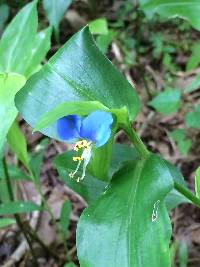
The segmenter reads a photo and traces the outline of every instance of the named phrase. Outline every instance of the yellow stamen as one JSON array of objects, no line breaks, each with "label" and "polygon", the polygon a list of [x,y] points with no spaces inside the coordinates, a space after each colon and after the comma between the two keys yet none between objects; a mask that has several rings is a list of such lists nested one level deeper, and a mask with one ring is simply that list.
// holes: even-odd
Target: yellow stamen
[{"label": "yellow stamen", "polygon": [[74,147],[75,152],[76,151],[80,151],[78,150],[82,148],[89,149],[90,148],[91,142],[89,142],[86,140],[82,140],[77,142],[76,143]]},{"label": "yellow stamen", "polygon": [[82,161],[84,159],[81,155],[80,158],[78,155],[77,157],[73,157],[73,161]]},{"label": "yellow stamen", "polygon": [[76,143],[74,149],[75,151],[79,151],[79,149],[83,148],[83,152],[81,156],[77,156],[73,157],[73,161],[78,161],[78,162],[77,166],[74,172],[72,172],[69,174],[70,178],[74,178],[75,175],[78,171],[80,167],[82,160],[83,162],[83,172],[81,176],[77,178],[77,182],[79,182],[84,179],[86,172],[86,168],[90,160],[91,156],[91,146],[92,142],[88,142],[87,140],[81,140]]}]

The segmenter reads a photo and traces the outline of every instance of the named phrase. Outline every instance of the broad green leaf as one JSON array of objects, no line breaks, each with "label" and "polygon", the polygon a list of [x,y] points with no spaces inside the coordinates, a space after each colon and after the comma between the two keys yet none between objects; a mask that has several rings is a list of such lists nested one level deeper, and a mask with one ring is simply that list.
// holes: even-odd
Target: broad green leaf
[{"label": "broad green leaf", "polygon": [[44,209],[40,206],[32,202],[16,201],[14,202],[10,202],[2,204],[0,204],[0,215],[8,215],[20,213],[24,213],[31,212],[36,210],[40,210]]},{"label": "broad green leaf", "polygon": [[199,199],[200,197],[200,167],[196,170],[195,177],[195,187],[196,195]]},{"label": "broad green leaf", "polygon": [[141,8],[145,13],[152,15],[155,13],[157,13],[162,16],[167,17],[180,17],[188,20],[193,27],[198,30],[200,30],[200,19],[199,15],[200,11],[200,4],[199,0],[140,0]]},{"label": "broad green leaf", "polygon": [[44,128],[45,128],[50,125],[57,121],[60,118],[66,116],[70,114],[76,114],[80,116],[84,116],[98,109],[99,110],[109,111],[109,109],[107,108],[99,102],[97,101],[84,101],[82,102],[69,102],[63,103],[59,105],[52,110],[46,113],[38,122],[34,130],[35,131],[39,131]]},{"label": "broad green leaf", "polygon": [[72,209],[70,201],[64,201],[61,211],[60,220],[60,228],[62,232],[64,238],[65,240],[67,235],[69,223],[70,221],[70,217],[71,209]]},{"label": "broad green leaf", "polygon": [[191,140],[186,137],[186,133],[184,129],[177,129],[173,130],[170,134],[171,138],[175,141],[181,154],[185,156],[187,155],[192,145],[192,140]]},{"label": "broad green leaf", "polygon": [[107,20],[104,18],[99,18],[95,20],[94,20],[89,23],[89,28],[90,32],[94,34],[107,35],[108,33],[108,27]]},{"label": "broad green leaf", "polygon": [[164,115],[168,115],[173,113],[177,111],[179,109],[181,102],[180,103],[181,97],[181,91],[178,89],[167,89],[167,90],[161,93],[160,93],[149,102],[149,105],[156,109],[156,111],[157,111]]},{"label": "broad green leaf", "polygon": [[4,25],[7,20],[9,16],[9,6],[6,4],[1,4],[0,7],[0,35],[4,27]]},{"label": "broad green leaf", "polygon": [[24,77],[20,75],[12,73],[7,74],[5,73],[0,73],[0,116],[3,120],[3,123],[0,124],[0,150],[1,150],[7,134],[11,126],[17,115],[17,110],[14,103],[14,99],[15,95],[22,87],[25,83],[26,81]]},{"label": "broad green leaf", "polygon": [[60,23],[63,18],[66,11],[70,5],[72,1],[73,0],[43,0],[43,6],[46,14],[51,26],[53,26],[57,37],[58,38],[59,29],[59,25]]},{"label": "broad green leaf", "polygon": [[9,131],[7,136],[7,140],[11,148],[15,153],[20,161],[28,168],[26,169],[30,169],[28,154],[27,149],[27,144],[26,139],[23,133],[18,125],[17,121],[14,121]]},{"label": "broad green leaf", "polygon": [[37,69],[40,64],[45,57],[47,52],[49,51],[51,43],[51,34],[52,30],[51,27],[49,27],[39,32],[35,37],[32,44],[32,48],[29,52],[29,59],[27,62],[25,69],[25,76],[28,77],[34,73]]},{"label": "broad green leaf", "polygon": [[192,54],[187,63],[186,67],[186,71],[190,71],[198,66],[200,62],[200,57],[199,53],[200,49],[200,43],[197,43],[197,45],[196,43],[192,49]]},{"label": "broad green leaf", "polygon": [[3,228],[11,225],[16,223],[17,222],[13,219],[9,218],[1,218],[0,221],[0,228]]},{"label": "broad green leaf", "polygon": [[[24,119],[34,128],[40,118],[47,112],[51,110],[60,104],[66,102],[99,101],[108,108],[117,109],[122,108],[126,106],[130,115],[130,119],[134,119],[139,110],[140,104],[138,97],[132,87],[116,69],[112,64],[99,50],[96,46],[90,33],[87,26],[71,38],[49,61],[42,69],[31,77],[21,92],[16,96],[16,103],[19,110]],[[57,138],[56,129],[54,124],[42,132],[50,137]]]},{"label": "broad green leaf", "polygon": [[192,110],[194,111],[188,112],[185,116],[185,122],[187,127],[196,128],[196,129],[200,129],[200,105],[198,105]]},{"label": "broad green leaf", "polygon": [[37,29],[37,25],[38,21],[36,7],[37,1],[33,1],[25,6],[14,18],[8,26],[2,36],[0,43],[0,71],[7,72],[14,72],[22,74],[26,73],[25,72],[25,67],[29,58],[30,52],[33,47],[33,42],[34,42]]},{"label": "broad green leaf", "polygon": [[165,204],[165,198],[172,188],[173,184],[171,175],[163,160],[154,155],[150,155],[147,159],[138,161],[135,166],[132,164],[126,167],[116,174],[112,180],[109,188],[92,205],[85,209],[79,221],[77,231],[77,244],[78,256],[81,267],[100,267],[104,266],[115,267],[149,267],[149,265],[156,267],[162,267],[160,266],[170,267],[170,260],[169,245],[171,234],[171,227]]}]

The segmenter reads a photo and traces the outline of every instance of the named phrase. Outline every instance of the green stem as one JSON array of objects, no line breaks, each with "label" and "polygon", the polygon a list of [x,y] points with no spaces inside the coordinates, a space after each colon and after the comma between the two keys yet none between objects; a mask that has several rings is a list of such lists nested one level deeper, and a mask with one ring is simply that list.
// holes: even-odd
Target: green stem
[{"label": "green stem", "polygon": [[[20,214],[14,214],[15,219],[19,228],[23,234],[29,246],[34,262],[35,266],[39,266],[37,261],[37,257],[36,256],[32,245],[31,240],[28,234],[27,234],[23,224],[19,215]],[[7,164],[5,157],[2,160],[4,171],[7,187],[10,200],[11,201],[13,202],[15,200],[14,197],[14,196],[11,183],[10,178],[8,171]]]},{"label": "green stem", "polygon": [[141,158],[145,158],[149,156],[150,152],[149,152],[144,144],[136,132],[131,126],[131,124],[129,127],[125,126],[124,129],[127,134],[130,138],[130,139],[135,147],[139,153]]},{"label": "green stem", "polygon": [[198,207],[200,208],[200,199],[195,196],[192,192],[185,187],[178,183],[174,181],[174,188],[183,195],[187,198]]}]

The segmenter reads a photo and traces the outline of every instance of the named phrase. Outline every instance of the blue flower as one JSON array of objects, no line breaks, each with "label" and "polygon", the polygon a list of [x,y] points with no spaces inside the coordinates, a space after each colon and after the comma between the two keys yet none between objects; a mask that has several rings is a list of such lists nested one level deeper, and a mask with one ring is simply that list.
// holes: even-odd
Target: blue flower
[{"label": "blue flower", "polygon": [[[79,157],[73,157],[73,161],[78,161],[78,165],[75,171],[69,175],[72,177],[76,174],[80,166],[82,161],[84,161],[83,166],[83,173],[81,177],[78,177],[77,182],[84,178],[85,174],[86,168],[90,160],[92,153],[92,145],[95,145],[97,148],[103,146],[107,142],[111,135],[111,129],[113,121],[113,117],[110,113],[98,110],[91,113],[83,119],[76,115],[69,115],[62,118],[57,121],[57,132],[60,139],[70,142],[76,142],[74,149],[75,151],[79,151],[79,149],[83,149],[83,154]],[[77,142],[77,140],[81,140]]]},{"label": "blue flower", "polygon": [[85,118],[82,121],[79,116],[75,115],[69,115],[62,118],[57,121],[57,132],[60,139],[67,141],[73,141],[79,139],[85,139],[92,142],[96,144],[96,147],[100,147],[104,145],[108,140],[111,134],[111,128],[113,121],[112,115],[110,113],[98,110],[91,113]]}]

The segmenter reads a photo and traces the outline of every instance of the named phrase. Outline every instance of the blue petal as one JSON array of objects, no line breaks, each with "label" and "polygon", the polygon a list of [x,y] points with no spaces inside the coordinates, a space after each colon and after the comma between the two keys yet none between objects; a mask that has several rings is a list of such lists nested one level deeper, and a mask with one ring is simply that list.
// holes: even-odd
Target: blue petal
[{"label": "blue petal", "polygon": [[79,137],[79,135],[81,124],[81,120],[79,116],[75,115],[69,115],[59,119],[57,122],[57,132],[60,139],[65,140],[72,140]]},{"label": "blue petal", "polygon": [[89,139],[90,141],[95,142],[97,147],[99,147],[105,144],[108,140],[111,134],[111,126],[113,122],[113,119],[111,114],[103,111],[98,110],[98,111],[93,112],[86,117],[82,122],[82,124],[80,130],[80,137],[83,138]]}]

